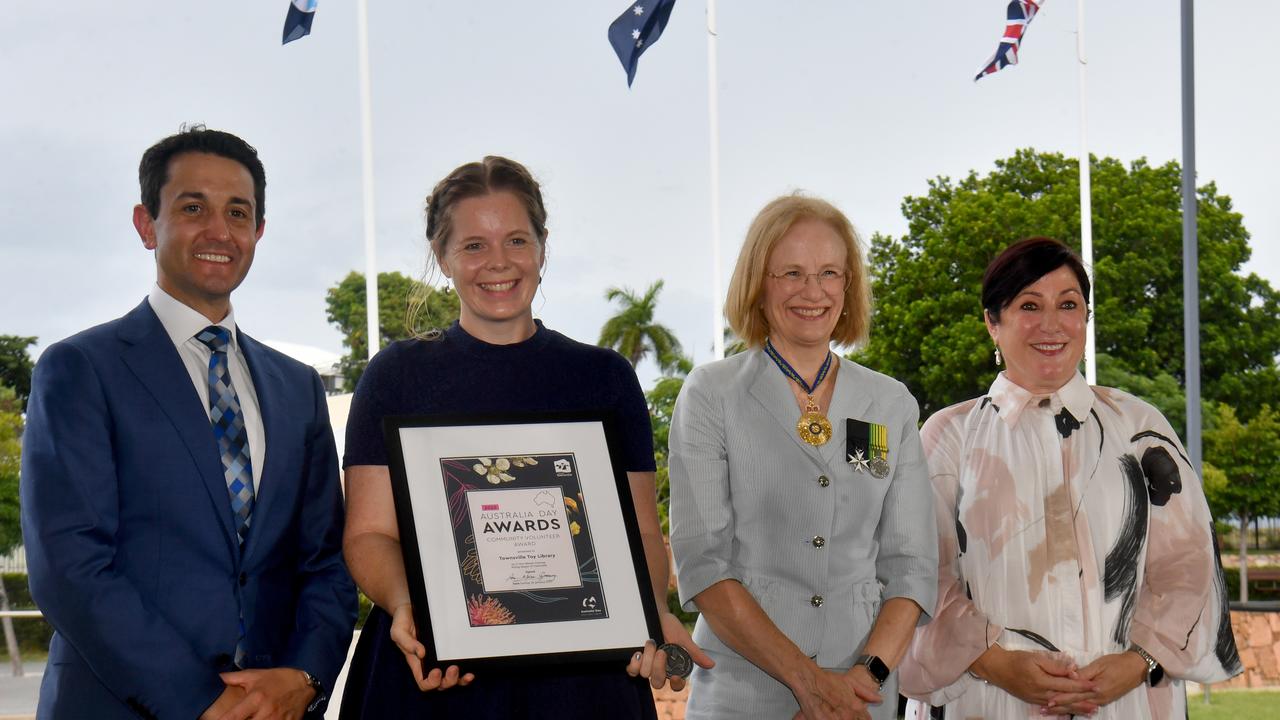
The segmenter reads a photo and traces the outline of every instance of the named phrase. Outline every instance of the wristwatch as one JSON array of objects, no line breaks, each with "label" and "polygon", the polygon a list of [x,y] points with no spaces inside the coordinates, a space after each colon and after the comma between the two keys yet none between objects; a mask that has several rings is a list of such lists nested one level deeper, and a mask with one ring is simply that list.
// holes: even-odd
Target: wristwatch
[{"label": "wristwatch", "polygon": [[313,700],[306,709],[307,713],[315,712],[327,698],[323,686],[319,680],[305,670],[300,670],[307,685],[315,691],[315,695]]},{"label": "wristwatch", "polygon": [[1162,666],[1144,649],[1135,643],[1131,643],[1128,650],[1135,652],[1143,659],[1147,666],[1146,679],[1148,685],[1154,687],[1163,680],[1165,672]]},{"label": "wristwatch", "polygon": [[874,679],[881,688],[890,675],[890,670],[880,657],[873,655],[860,655],[855,662],[855,665],[862,665],[866,667]]}]

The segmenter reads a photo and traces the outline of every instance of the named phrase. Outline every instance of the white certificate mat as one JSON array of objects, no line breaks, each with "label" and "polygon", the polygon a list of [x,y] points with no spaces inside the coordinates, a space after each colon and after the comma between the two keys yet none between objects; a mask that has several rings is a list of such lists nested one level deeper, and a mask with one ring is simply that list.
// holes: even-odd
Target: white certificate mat
[{"label": "white certificate mat", "polygon": [[629,654],[660,632],[626,477],[612,461],[604,420],[463,423],[429,418],[397,418],[386,421],[398,517],[412,594],[425,598],[426,609],[414,598],[420,638],[438,663],[457,662],[467,671],[470,659],[494,659],[567,654],[597,660],[605,656],[598,651]]}]

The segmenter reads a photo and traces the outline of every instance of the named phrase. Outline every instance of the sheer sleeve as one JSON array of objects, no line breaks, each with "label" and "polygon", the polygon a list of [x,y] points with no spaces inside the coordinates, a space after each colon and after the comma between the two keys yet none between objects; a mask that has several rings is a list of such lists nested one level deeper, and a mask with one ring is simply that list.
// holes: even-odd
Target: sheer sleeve
[{"label": "sheer sleeve", "polygon": [[1141,402],[1137,433],[1133,436],[1134,454],[1140,461],[1150,500],[1150,522],[1143,580],[1139,590],[1128,639],[1146,649],[1162,665],[1169,676],[1203,682],[1220,682],[1241,672],[1241,666],[1230,624],[1227,596],[1211,517],[1201,484],[1170,424],[1157,410]]},{"label": "sheer sleeve", "polygon": [[959,466],[963,441],[962,433],[967,407],[962,406],[940,412],[929,419],[922,430],[922,442],[929,467],[934,497],[934,514],[938,535],[938,554],[939,560],[937,602],[931,623],[918,628],[900,670],[901,690],[906,695],[940,706],[962,695],[969,684],[976,681],[967,674],[968,667],[994,643],[1003,629],[990,622],[971,600],[958,562],[964,551],[963,531],[957,523],[959,496]]}]

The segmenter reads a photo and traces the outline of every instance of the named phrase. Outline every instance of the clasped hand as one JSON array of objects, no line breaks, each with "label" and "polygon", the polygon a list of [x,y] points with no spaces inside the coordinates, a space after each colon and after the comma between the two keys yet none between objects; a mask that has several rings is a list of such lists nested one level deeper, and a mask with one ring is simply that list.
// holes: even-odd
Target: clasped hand
[{"label": "clasped hand", "polygon": [[315,691],[306,681],[301,671],[293,668],[272,668],[244,670],[219,674],[226,686],[223,692],[201,716],[201,720],[300,720],[315,696]]},{"label": "clasped hand", "polygon": [[792,691],[800,707],[793,720],[871,720],[868,705],[882,702],[878,685],[864,666],[857,666],[846,672],[824,670],[814,665]]},{"label": "clasped hand", "polygon": [[1144,660],[1134,652],[1127,651],[1102,656],[1075,672],[1079,679],[1092,684],[1093,691],[1080,693],[1062,693],[1052,695],[1046,705],[1046,714],[1055,715],[1091,714],[1099,708],[1112,702],[1142,684],[1145,679],[1147,666]]}]

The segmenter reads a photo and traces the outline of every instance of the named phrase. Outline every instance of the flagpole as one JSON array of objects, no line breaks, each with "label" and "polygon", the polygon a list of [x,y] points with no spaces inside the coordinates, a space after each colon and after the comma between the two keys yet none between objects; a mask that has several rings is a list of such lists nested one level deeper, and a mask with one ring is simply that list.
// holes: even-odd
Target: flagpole
[{"label": "flagpole", "polygon": [[[1077,39],[1077,57],[1079,84],[1080,138],[1079,182],[1080,192],[1081,255],[1092,282],[1087,302],[1090,309],[1095,308],[1094,298],[1097,276],[1094,268],[1092,228],[1090,157],[1087,137],[1086,86],[1087,61],[1085,53],[1084,32],[1084,0],[1078,0]],[[1097,384],[1096,365],[1095,312],[1091,312],[1086,325],[1085,364],[1085,377],[1089,384]]]},{"label": "flagpole", "polygon": [[357,0],[357,7],[362,139],[362,168],[363,228],[365,251],[368,358],[372,359],[379,349],[380,342],[378,297],[377,284],[374,186],[370,66],[369,56],[367,0]]},{"label": "flagpole", "polygon": [[715,359],[722,359],[724,355],[724,321],[722,307],[724,301],[722,296],[721,277],[719,170],[718,77],[716,43],[717,39],[716,0],[707,0],[708,100],[709,134],[711,233],[713,349]]},{"label": "flagpole", "polygon": [[1194,83],[1194,0],[1181,0],[1182,149],[1183,153],[1182,178],[1182,204],[1184,332],[1186,411],[1186,449],[1197,474],[1202,474],[1200,352],[1199,336],[1200,324],[1199,315],[1197,198],[1195,180],[1195,106]]}]

